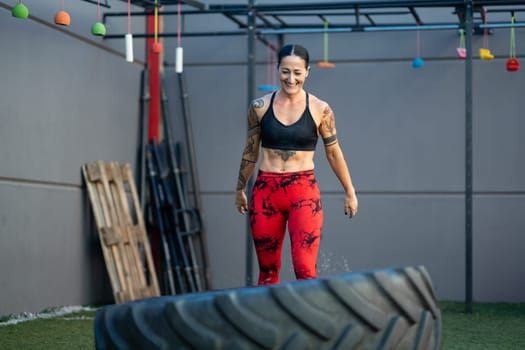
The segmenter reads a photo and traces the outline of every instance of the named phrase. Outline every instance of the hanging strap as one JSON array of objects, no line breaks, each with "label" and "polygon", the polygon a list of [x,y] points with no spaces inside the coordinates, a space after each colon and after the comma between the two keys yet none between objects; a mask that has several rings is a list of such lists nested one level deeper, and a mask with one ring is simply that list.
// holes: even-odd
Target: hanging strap
[{"label": "hanging strap", "polygon": [[516,57],[515,40],[515,29],[514,25],[515,21],[515,17],[514,12],[512,13],[511,24],[512,24],[510,32],[510,50],[509,54],[510,58],[514,58]]},{"label": "hanging strap", "polygon": [[328,45],[328,30],[329,24],[328,20],[324,20],[324,30],[325,28],[324,35],[324,61],[327,62],[328,62],[328,50],[329,52]]}]

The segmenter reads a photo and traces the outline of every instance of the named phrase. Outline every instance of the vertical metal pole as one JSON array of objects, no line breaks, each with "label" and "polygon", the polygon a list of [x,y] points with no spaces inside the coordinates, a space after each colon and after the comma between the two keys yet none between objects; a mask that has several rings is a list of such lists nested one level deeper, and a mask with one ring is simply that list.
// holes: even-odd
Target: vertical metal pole
[{"label": "vertical metal pole", "polygon": [[140,120],[140,131],[139,164],[138,168],[139,170],[139,178],[138,180],[140,192],[139,191],[140,197],[141,210],[144,216],[145,215],[146,203],[146,175],[147,171],[146,162],[146,146],[148,143],[148,137],[149,133],[148,128],[149,123],[148,121],[149,101],[150,97],[149,92],[149,82],[147,65],[145,65],[142,72],[141,79],[141,94],[140,103],[141,107]]},{"label": "vertical metal pole", "polygon": [[473,231],[472,222],[472,155],[473,151],[472,146],[472,126],[473,122],[472,109],[472,53],[473,7],[472,0],[466,0],[465,23],[465,30],[466,34],[465,41],[465,45],[467,53],[465,69],[465,249],[466,247],[465,256],[465,311],[472,314],[472,292],[473,288],[472,283],[473,278],[472,253],[472,241]]},{"label": "vertical metal pole", "polygon": [[[254,11],[255,0],[249,0],[248,5],[247,21],[248,25],[248,68],[247,72],[248,80],[247,78],[248,104],[252,102],[255,97],[255,39],[256,41],[255,32],[255,15]],[[246,261],[245,282],[247,286],[251,286],[253,282],[252,271],[253,273],[253,245],[250,230],[249,215],[246,215]],[[249,197],[253,185],[253,179],[249,178],[247,186],[247,193]]]}]

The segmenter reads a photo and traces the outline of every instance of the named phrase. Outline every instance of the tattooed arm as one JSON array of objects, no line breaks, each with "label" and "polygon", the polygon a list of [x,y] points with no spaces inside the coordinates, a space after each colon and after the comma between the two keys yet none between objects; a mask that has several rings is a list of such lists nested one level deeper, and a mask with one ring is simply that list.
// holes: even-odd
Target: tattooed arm
[{"label": "tattooed arm", "polygon": [[327,159],[332,169],[342,185],[346,194],[344,206],[345,215],[347,215],[351,218],[357,214],[358,208],[358,202],[354,187],[351,178],[349,170],[342,151],[338,142],[335,125],[335,119],[333,111],[328,104],[324,103],[321,120],[319,127],[319,132],[323,140]]},{"label": "tattooed arm", "polygon": [[252,175],[256,165],[259,156],[260,132],[260,125],[257,113],[259,111],[264,107],[264,100],[261,98],[252,102],[248,112],[248,122],[247,141],[242,156],[237,183],[235,204],[239,212],[243,215],[248,209],[247,198],[245,194],[245,190],[248,180]]}]

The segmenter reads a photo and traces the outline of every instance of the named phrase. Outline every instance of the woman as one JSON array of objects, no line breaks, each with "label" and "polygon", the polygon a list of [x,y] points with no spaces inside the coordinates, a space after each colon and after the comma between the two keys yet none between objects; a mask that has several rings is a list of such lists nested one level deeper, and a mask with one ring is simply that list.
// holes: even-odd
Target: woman
[{"label": "woman", "polygon": [[[278,52],[278,69],[280,81],[280,90],[252,101],[248,113],[248,136],[240,166],[235,203],[238,211],[242,214],[249,212],[251,229],[259,265],[258,285],[278,283],[281,264],[281,252],[287,223],[290,236],[293,268],[297,279],[310,279],[316,277],[316,265],[323,219],[323,214],[319,189],[313,172],[314,166],[314,154],[318,136],[323,139],[327,160],[345,190],[344,213],[351,218],[357,214],[358,202],[347,165],[337,139],[334,116],[329,104],[304,91],[303,86],[310,70],[308,51],[300,45],[286,45]],[[253,190],[249,209],[245,190],[247,181],[253,173],[261,151],[262,157]]]}]

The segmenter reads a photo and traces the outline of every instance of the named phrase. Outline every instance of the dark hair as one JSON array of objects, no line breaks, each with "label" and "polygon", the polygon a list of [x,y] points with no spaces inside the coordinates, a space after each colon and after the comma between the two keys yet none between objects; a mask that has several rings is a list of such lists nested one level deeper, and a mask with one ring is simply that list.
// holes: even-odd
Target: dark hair
[{"label": "dark hair", "polygon": [[296,44],[290,44],[283,46],[280,50],[278,54],[278,65],[280,65],[283,58],[287,57],[288,56],[297,56],[303,59],[307,68],[309,65],[309,54],[307,50],[307,49],[300,45]]}]

